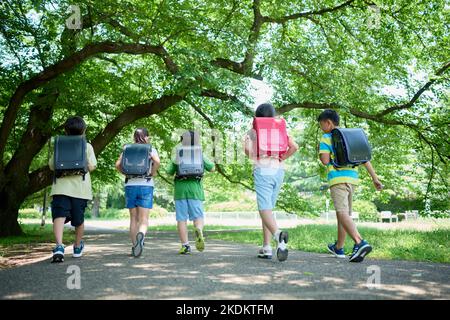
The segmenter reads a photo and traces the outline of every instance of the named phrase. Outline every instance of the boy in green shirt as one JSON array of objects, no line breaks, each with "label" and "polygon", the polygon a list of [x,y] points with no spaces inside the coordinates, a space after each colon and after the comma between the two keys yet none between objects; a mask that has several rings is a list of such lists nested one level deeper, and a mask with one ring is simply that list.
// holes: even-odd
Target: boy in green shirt
[{"label": "boy in green shirt", "polygon": [[[187,220],[193,221],[195,229],[195,244],[198,251],[203,251],[205,247],[203,233],[204,220],[203,207],[203,202],[205,199],[202,180],[198,178],[181,178],[175,177],[175,191],[174,195],[175,203],[177,226],[178,231],[181,242],[180,254],[189,254],[191,250],[188,239]],[[199,136],[197,132],[191,131],[186,131],[181,137],[181,143],[183,147],[194,146],[199,146]],[[166,170],[166,174],[173,175],[178,172],[178,166],[173,160],[168,166]],[[209,172],[214,172],[214,164],[207,159],[203,157],[202,161],[205,170]]]}]

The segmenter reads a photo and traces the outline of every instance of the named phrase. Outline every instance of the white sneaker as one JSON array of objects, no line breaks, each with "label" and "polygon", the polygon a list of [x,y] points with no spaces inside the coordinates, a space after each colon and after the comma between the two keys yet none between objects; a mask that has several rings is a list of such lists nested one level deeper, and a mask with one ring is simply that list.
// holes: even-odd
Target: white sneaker
[{"label": "white sneaker", "polygon": [[272,249],[267,249],[261,248],[258,252],[258,258],[265,259],[272,259]]},{"label": "white sneaker", "polygon": [[285,231],[281,231],[280,236],[279,234],[279,239],[277,239],[278,244],[277,249],[277,257],[280,262],[283,261],[287,260],[288,256],[288,251],[287,247],[288,239],[288,233]]}]

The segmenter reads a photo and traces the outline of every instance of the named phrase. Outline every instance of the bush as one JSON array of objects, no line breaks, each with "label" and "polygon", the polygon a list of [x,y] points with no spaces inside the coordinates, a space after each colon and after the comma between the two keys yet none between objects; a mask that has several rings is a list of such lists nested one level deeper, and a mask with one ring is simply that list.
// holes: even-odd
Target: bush
[{"label": "bush", "polygon": [[378,212],[377,208],[373,202],[364,200],[355,200],[353,203],[353,211],[359,213],[359,219],[362,221],[377,221],[378,216]]},{"label": "bush", "polygon": [[257,209],[256,201],[252,202],[251,202],[229,201],[225,202],[213,203],[205,205],[205,211],[214,212],[226,212],[247,211],[256,211]]},{"label": "bush", "polygon": [[[20,209],[19,212],[19,219],[40,219],[42,216],[42,212],[40,212],[37,210],[33,208],[28,208],[24,209]],[[47,216],[49,214],[48,212]]]}]

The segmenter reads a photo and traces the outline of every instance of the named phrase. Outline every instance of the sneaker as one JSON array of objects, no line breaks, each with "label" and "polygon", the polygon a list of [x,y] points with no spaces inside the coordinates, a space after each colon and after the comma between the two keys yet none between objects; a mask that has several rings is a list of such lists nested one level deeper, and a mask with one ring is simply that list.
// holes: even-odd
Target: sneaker
[{"label": "sneaker", "polygon": [[195,228],[195,245],[197,250],[201,252],[204,251],[205,247],[205,243],[203,234],[201,229],[197,228]]},{"label": "sneaker", "polygon": [[53,255],[52,259],[52,263],[59,263],[64,262],[64,246],[62,245],[57,245],[52,251]]},{"label": "sneaker", "polygon": [[367,241],[363,240],[358,244],[354,244],[353,251],[349,259],[350,262],[362,262],[367,255],[372,251],[372,248]]},{"label": "sneaker", "polygon": [[283,261],[287,260],[288,256],[288,251],[287,247],[288,239],[288,233],[282,230],[279,236],[277,250],[277,257],[279,261]]},{"label": "sneaker", "polygon": [[182,245],[179,251],[179,254],[190,254],[191,252],[191,247],[188,245]]},{"label": "sneaker", "polygon": [[73,257],[76,258],[78,258],[82,256],[84,248],[84,243],[82,240],[80,243],[80,247],[76,247],[74,244],[73,255]]},{"label": "sneaker", "polygon": [[261,248],[258,253],[258,258],[265,259],[272,259],[272,250],[267,250],[263,248]]},{"label": "sneaker", "polygon": [[133,251],[134,257],[140,257],[143,251],[143,247],[145,235],[141,232],[138,232],[136,236],[136,243]]},{"label": "sneaker", "polygon": [[329,252],[335,256],[335,257],[340,258],[346,258],[346,256],[343,248],[339,249],[337,247],[337,242],[333,243],[335,244],[328,244],[327,248]]}]

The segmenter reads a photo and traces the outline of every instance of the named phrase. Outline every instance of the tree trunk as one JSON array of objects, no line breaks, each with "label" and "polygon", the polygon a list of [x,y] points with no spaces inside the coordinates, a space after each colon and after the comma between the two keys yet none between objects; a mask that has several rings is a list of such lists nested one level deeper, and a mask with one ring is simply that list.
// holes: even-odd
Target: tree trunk
[{"label": "tree trunk", "polygon": [[94,218],[98,218],[99,216],[99,212],[100,208],[101,198],[99,194],[95,194],[93,198],[92,215]]},{"label": "tree trunk", "polygon": [[10,188],[6,185],[2,185],[4,186],[0,186],[0,222],[0,237],[14,236],[23,235],[22,231],[18,222],[18,216],[19,210],[21,203],[25,200],[14,189]]}]

